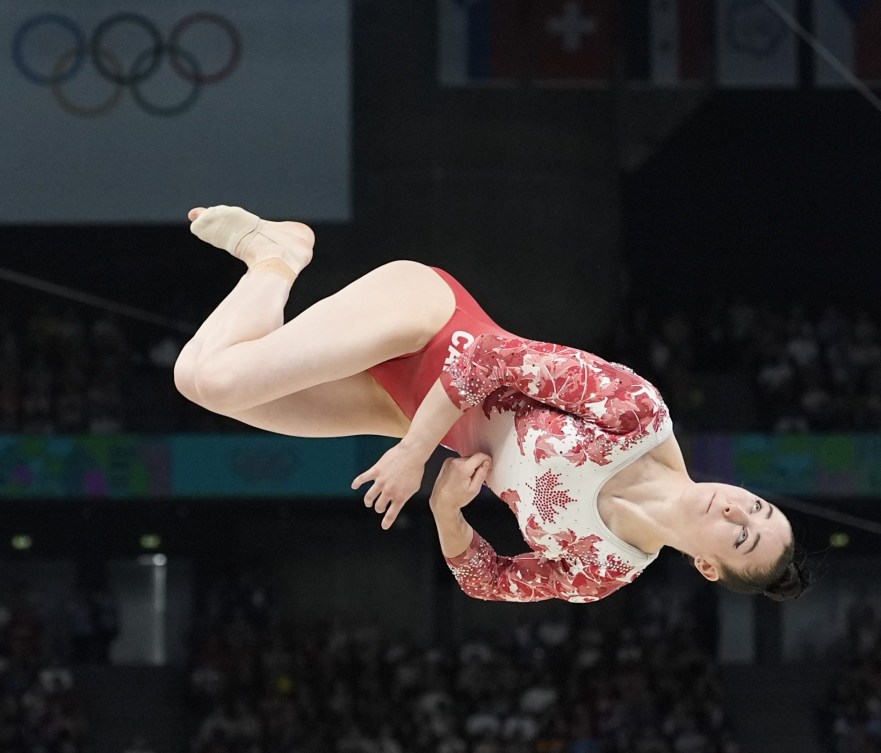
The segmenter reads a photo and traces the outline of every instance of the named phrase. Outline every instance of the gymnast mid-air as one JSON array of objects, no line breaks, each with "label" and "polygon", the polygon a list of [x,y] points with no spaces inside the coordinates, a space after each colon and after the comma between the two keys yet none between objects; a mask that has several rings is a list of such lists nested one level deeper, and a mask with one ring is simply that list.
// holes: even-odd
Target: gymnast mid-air
[{"label": "gymnast mid-air", "polygon": [[[353,489],[369,483],[364,502],[383,516],[382,527],[390,527],[406,502],[420,488],[426,462],[440,444],[461,455],[444,463],[429,499],[442,550],[461,588],[476,598],[513,601],[559,598],[577,602],[595,601],[634,581],[666,545],[686,554],[703,577],[744,593],[763,593],[776,601],[798,598],[810,580],[794,560],[795,543],[789,521],[778,507],[740,487],[691,480],[666,407],[657,389],[628,368],[577,349],[520,338],[495,324],[461,285],[446,272],[412,261],[394,261],[375,269],[284,323],[282,314],[293,284],[312,258],[314,235],[305,224],[266,221],[238,207],[219,206],[190,210],[193,234],[241,259],[249,269],[182,350],[175,367],[175,382],[182,395],[207,409],[265,430],[304,438],[373,434],[401,440],[353,482]],[[513,511],[531,552],[512,557],[501,556],[467,523],[461,511],[485,484]]]}]

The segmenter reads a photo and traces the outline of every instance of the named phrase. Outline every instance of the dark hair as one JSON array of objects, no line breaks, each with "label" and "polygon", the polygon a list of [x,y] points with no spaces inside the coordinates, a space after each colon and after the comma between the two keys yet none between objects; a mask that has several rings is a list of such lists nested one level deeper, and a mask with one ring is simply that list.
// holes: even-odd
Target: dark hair
[{"label": "dark hair", "polygon": [[781,602],[797,599],[807,591],[812,584],[813,578],[810,568],[806,564],[806,558],[801,554],[796,562],[796,546],[793,538],[776,562],[769,568],[760,570],[742,571],[732,570],[720,563],[720,584],[735,592],[749,594],[762,594],[775,601]]}]

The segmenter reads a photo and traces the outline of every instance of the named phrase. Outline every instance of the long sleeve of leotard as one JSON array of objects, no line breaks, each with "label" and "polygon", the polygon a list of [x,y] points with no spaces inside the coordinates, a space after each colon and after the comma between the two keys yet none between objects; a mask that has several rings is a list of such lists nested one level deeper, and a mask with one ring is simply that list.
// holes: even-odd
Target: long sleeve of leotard
[{"label": "long sleeve of leotard", "polygon": [[654,388],[627,368],[607,361],[592,354],[568,347],[519,338],[483,333],[446,366],[440,378],[448,396],[454,404],[463,409],[479,405],[495,390],[508,387],[546,405],[589,420],[611,433],[625,434],[645,428],[656,416],[662,401]]},{"label": "long sleeve of leotard", "polygon": [[603,598],[630,582],[618,576],[629,570],[626,566],[619,574],[614,567],[601,567],[589,557],[582,559],[575,558],[549,559],[534,551],[515,556],[500,556],[475,530],[468,551],[454,558],[447,558],[447,564],[463,591],[471,597],[485,600],[519,602],[532,602],[556,598],[576,602],[591,602]]}]

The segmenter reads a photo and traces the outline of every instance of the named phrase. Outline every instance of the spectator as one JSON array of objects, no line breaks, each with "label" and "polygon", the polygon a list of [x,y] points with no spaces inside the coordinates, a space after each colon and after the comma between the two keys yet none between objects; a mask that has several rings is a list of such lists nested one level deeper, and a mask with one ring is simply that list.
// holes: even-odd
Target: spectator
[{"label": "spectator", "polygon": [[878,753],[881,749],[881,621],[876,604],[866,602],[859,604],[851,613],[848,634],[848,641],[842,652],[841,663],[842,668],[834,679],[830,694],[829,713],[826,723],[827,739],[830,749],[837,753]]},{"label": "spectator", "polygon": [[[728,306],[721,302],[697,318],[678,310],[656,315],[636,307],[629,323],[617,327],[611,349],[617,359],[633,364],[658,386],[680,423],[711,430],[725,427],[726,416],[738,415],[737,429],[761,429],[780,432],[875,431],[881,428],[881,335],[874,319],[864,310],[851,317],[831,305],[814,316],[806,306],[795,306],[785,313],[738,298]],[[16,321],[8,313],[0,322],[0,431],[41,433],[112,433],[141,427],[153,431],[158,427],[214,431],[232,428],[233,424],[168,396],[171,387],[169,369],[180,346],[178,335],[154,331],[109,313],[69,307],[59,314],[43,304]],[[741,385],[746,397],[738,397],[738,388],[727,389],[735,403],[707,425],[707,394],[733,384]],[[143,396],[150,409],[131,403],[132,395]]]},{"label": "spectator", "polygon": [[74,680],[70,669],[48,656],[47,632],[37,594],[26,584],[20,584],[6,604],[0,606],[0,742],[0,750],[56,751],[60,753],[83,753],[88,727],[76,693]]},{"label": "spectator", "polygon": [[[201,636],[195,647],[192,679],[193,753],[260,747],[270,753],[292,749],[357,753],[537,753],[715,753],[726,748],[734,753],[710,658],[700,650],[688,624],[655,611],[640,620],[641,631],[621,625],[610,641],[598,626],[589,624],[570,638],[568,625],[548,621],[495,634],[477,633],[463,642],[456,655],[400,638],[391,639],[368,624],[347,628],[340,623],[316,632],[287,627],[274,612],[242,609],[259,591],[271,605],[270,593],[251,584],[239,591],[210,589]],[[653,635],[648,644],[642,637],[644,629]]]}]

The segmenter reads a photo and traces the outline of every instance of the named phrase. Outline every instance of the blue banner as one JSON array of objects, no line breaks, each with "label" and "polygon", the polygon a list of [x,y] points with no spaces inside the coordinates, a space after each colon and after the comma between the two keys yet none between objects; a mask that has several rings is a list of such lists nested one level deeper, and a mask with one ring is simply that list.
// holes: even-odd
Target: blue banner
[{"label": "blue banner", "polygon": [[682,442],[691,474],[698,480],[719,480],[759,491],[794,496],[827,497],[866,497],[881,496],[881,434],[807,434],[785,435],[763,434],[722,434],[716,435],[695,435]]},{"label": "blue banner", "polygon": [[257,433],[239,434],[144,436],[61,436],[57,437],[0,435],[0,499],[96,498],[121,499],[145,498],[246,497],[344,496],[352,494],[350,483],[356,475],[371,466],[391,444],[391,440],[369,437],[329,439],[304,439]]},{"label": "blue banner", "polygon": [[0,498],[124,498],[166,496],[171,495],[171,448],[166,440],[131,436],[63,436],[59,437],[0,435]]},{"label": "blue banner", "polygon": [[[0,498],[4,499],[237,498],[343,497],[351,495],[350,483],[356,475],[370,467],[394,440],[371,437],[328,439],[302,439],[269,434],[248,434],[75,436],[40,436],[0,435]],[[770,494],[812,497],[881,497],[881,434],[834,435],[703,434],[679,438],[691,473],[696,480],[720,480]]]},{"label": "blue banner", "polygon": [[[344,496],[352,493],[350,485],[355,476],[370,467],[385,449],[383,440],[365,437],[326,439],[305,439],[266,434],[232,435],[177,435],[168,440],[173,460],[172,487],[175,496],[187,497],[210,496],[214,497],[233,496],[275,497],[280,496]],[[371,456],[370,447],[376,448]]]}]

